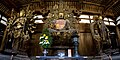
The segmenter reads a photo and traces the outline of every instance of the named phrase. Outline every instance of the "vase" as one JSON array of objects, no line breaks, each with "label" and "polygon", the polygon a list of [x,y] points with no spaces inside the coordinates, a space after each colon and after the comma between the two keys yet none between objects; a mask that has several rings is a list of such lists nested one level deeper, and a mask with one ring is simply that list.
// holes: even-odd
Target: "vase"
[{"label": "vase", "polygon": [[47,56],[48,51],[46,50],[48,49],[44,49],[43,53],[45,57],[46,56]]}]

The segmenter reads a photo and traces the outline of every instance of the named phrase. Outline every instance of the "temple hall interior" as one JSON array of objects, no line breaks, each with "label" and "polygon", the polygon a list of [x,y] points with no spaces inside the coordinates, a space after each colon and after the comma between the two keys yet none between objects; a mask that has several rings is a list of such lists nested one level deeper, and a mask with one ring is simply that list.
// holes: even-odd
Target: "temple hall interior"
[{"label": "temple hall interior", "polygon": [[0,60],[120,60],[120,0],[0,0]]}]

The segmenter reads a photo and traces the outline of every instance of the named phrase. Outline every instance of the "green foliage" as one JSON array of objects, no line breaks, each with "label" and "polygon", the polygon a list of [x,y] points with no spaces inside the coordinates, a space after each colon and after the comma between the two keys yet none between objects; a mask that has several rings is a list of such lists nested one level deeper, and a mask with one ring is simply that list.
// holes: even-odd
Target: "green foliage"
[{"label": "green foliage", "polygon": [[48,29],[49,28],[45,28],[40,36],[39,41],[40,39],[39,45],[40,43],[40,46],[44,47],[42,48],[47,48],[51,47],[52,42],[52,38],[50,33]]}]

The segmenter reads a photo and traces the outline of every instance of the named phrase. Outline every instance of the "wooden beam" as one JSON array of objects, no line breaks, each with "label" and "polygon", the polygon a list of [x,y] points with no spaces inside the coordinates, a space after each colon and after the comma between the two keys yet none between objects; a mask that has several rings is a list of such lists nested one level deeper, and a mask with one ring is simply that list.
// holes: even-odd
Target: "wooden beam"
[{"label": "wooden beam", "polygon": [[106,11],[112,7],[120,1],[118,0],[116,1],[112,4],[112,1],[106,8],[105,6],[105,11]]},{"label": "wooden beam", "polygon": [[[86,10],[81,10],[82,13],[89,13],[99,15],[101,15],[101,12],[90,11]],[[105,14],[108,16],[113,16],[115,15],[109,14]]]},{"label": "wooden beam", "polygon": [[118,0],[113,3],[112,1],[108,6],[107,5],[103,11],[104,12],[106,12],[104,13],[102,14],[104,14],[107,12],[106,11],[113,7],[113,6],[119,2],[119,0]]},{"label": "wooden beam", "polygon": [[5,6],[9,6],[11,8],[17,8],[16,4],[12,1],[10,0],[4,0],[5,4],[6,3],[8,4]]},{"label": "wooden beam", "polygon": [[103,5],[95,3],[83,1],[83,3],[88,4],[99,6],[105,7],[104,6],[106,5]]}]

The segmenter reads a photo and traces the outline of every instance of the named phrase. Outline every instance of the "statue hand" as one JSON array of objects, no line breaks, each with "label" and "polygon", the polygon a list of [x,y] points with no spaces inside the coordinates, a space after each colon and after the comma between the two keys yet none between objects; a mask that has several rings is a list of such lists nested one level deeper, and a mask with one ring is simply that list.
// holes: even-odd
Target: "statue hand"
[{"label": "statue hand", "polygon": [[96,41],[101,41],[101,37],[99,35],[95,35],[94,38]]}]

